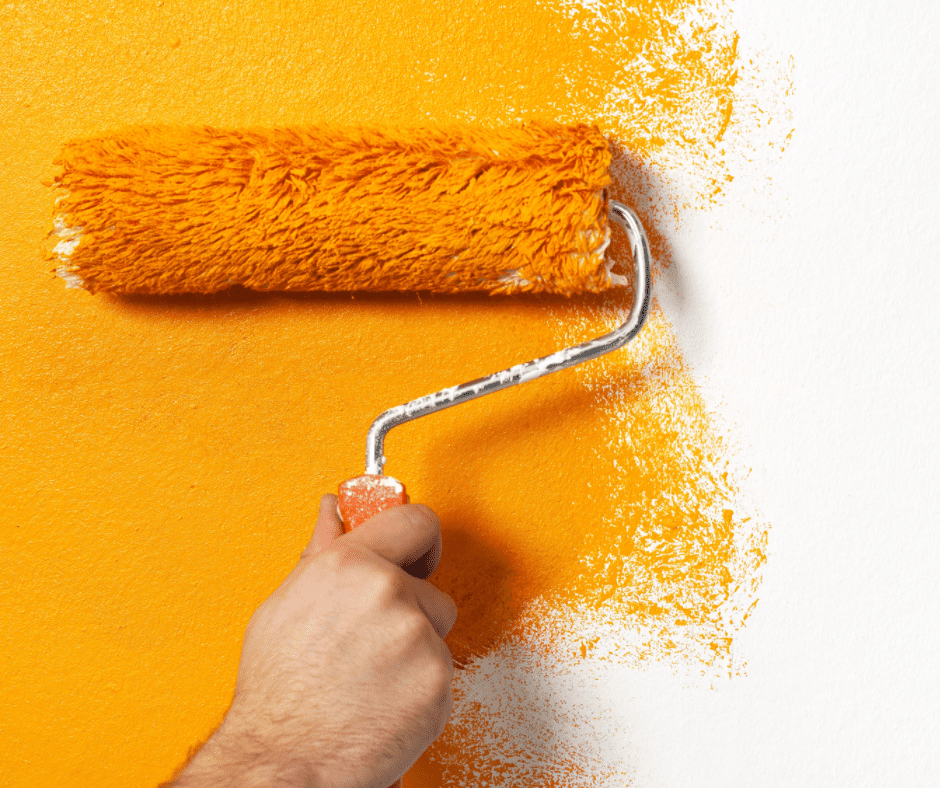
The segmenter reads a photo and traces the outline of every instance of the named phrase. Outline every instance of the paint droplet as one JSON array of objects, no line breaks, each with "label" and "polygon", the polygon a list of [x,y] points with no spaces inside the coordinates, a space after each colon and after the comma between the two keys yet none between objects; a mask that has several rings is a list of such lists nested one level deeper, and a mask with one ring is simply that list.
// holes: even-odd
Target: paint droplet
[{"label": "paint droplet", "polygon": [[171,48],[175,49],[179,47],[181,44],[181,37],[177,36],[172,40],[171,44]]}]

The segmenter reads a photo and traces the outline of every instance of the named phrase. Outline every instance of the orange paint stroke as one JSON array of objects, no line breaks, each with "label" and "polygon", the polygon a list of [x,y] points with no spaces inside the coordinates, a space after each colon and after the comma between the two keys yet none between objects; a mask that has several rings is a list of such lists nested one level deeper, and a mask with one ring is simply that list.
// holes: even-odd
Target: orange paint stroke
[{"label": "orange paint stroke", "polygon": [[[574,402],[556,403],[572,444],[579,447],[576,480],[563,474],[567,456],[559,451],[560,473],[547,475],[534,485],[533,495],[566,495],[568,485],[590,485],[568,516],[536,522],[508,565],[495,564],[469,546],[459,564],[445,563],[435,582],[458,599],[462,613],[449,642],[466,672],[459,677],[454,722],[416,770],[419,785],[593,785],[623,774],[582,745],[566,749],[555,735],[560,707],[542,707],[525,688],[521,664],[544,660],[552,673],[579,659],[602,659],[639,667],[651,658],[712,675],[730,675],[742,668],[732,662],[732,640],[754,605],[766,552],[767,525],[735,514],[742,492],[731,449],[709,413],[665,315],[655,308],[646,329],[627,350],[576,371],[583,391],[591,392],[586,419]],[[721,143],[733,122],[738,40],[722,7],[698,2],[646,3],[585,3],[553,2],[559,30],[573,45],[559,82],[568,90],[567,110],[574,117],[592,117],[611,137],[615,151],[613,196],[631,201],[643,214],[659,266],[672,264],[667,241],[655,229],[665,216],[716,202],[732,177]],[[630,293],[609,293],[602,299],[550,307],[550,323],[558,345],[570,345],[601,334],[621,322],[629,307]],[[482,666],[503,676],[500,694],[508,693],[515,703],[488,701]],[[677,201],[664,185],[662,173],[681,167],[686,175],[686,198]],[[486,432],[512,429],[505,423],[479,426],[475,439],[486,440]],[[606,644],[602,655],[596,647],[603,634]],[[613,256],[628,254],[614,243]],[[475,436],[462,436],[472,447]]]},{"label": "orange paint stroke", "polygon": [[[0,317],[0,432],[4,439],[0,495],[5,503],[0,591],[5,612],[0,757],[9,786],[153,785],[169,777],[189,749],[212,731],[231,700],[242,633],[251,613],[289,571],[310,535],[317,496],[363,471],[364,435],[371,418],[389,406],[546,353],[606,329],[622,315],[628,293],[577,298],[257,295],[234,290],[209,297],[119,298],[65,290],[40,257],[40,238],[52,206],[41,182],[65,141],[136,123],[204,124],[223,128],[276,127],[310,123],[399,125],[469,121],[492,128],[527,119],[597,124],[614,148],[612,197],[634,206],[645,221],[660,269],[671,263],[666,223],[723,199],[732,176],[751,154],[741,124],[764,136],[773,114],[745,92],[767,78],[741,51],[727,5],[717,0],[506,0],[500,3],[301,0],[141,4],[120,0],[88,0],[76,14],[41,0],[0,8],[3,92],[0,150],[12,152],[0,207],[7,300]],[[657,310],[637,344],[616,356],[403,426],[388,438],[389,470],[443,517],[445,554],[436,580],[462,607],[450,643],[460,664],[454,724],[407,778],[406,788],[624,785],[629,771],[599,748],[618,734],[602,720],[575,712],[525,676],[604,663],[642,668],[657,660],[691,674],[728,675],[734,639],[756,601],[767,528],[745,502],[733,451],[706,405],[663,313]]]}]

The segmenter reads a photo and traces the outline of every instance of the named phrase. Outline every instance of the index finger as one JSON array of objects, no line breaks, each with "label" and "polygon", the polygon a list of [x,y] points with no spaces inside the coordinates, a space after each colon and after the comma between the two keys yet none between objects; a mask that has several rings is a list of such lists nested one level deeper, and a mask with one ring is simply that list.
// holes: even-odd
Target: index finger
[{"label": "index finger", "polygon": [[425,555],[440,556],[441,535],[439,518],[431,509],[421,504],[403,504],[394,506],[374,516],[354,530],[340,538],[345,541],[364,546],[400,567],[405,567]]}]

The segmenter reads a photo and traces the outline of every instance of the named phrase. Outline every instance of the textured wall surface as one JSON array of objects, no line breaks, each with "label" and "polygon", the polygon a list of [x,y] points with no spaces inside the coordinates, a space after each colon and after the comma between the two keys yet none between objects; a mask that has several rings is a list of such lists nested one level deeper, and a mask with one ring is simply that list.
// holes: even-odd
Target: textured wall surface
[{"label": "textured wall surface", "polygon": [[[229,127],[315,122],[404,124],[460,120],[493,125],[534,117],[595,122],[618,144],[614,195],[636,206],[649,226],[657,260],[658,305],[640,342],[616,357],[396,429],[388,443],[389,470],[443,517],[446,548],[437,583],[455,596],[462,612],[449,643],[460,663],[454,724],[410,776],[409,786],[652,785],[885,784],[902,762],[910,785],[928,784],[925,751],[937,728],[899,712],[936,699],[936,680],[925,674],[928,562],[938,555],[922,524],[936,521],[936,504],[926,501],[937,426],[925,385],[938,350],[927,321],[930,287],[909,295],[917,308],[901,309],[898,277],[881,276],[891,250],[851,205],[874,215],[890,186],[893,221],[924,237],[899,262],[921,259],[931,247],[923,205],[933,193],[909,151],[926,149],[926,117],[914,89],[891,73],[917,74],[931,23],[872,6],[846,26],[838,9],[741,7],[734,18],[721,2],[435,2],[89,2],[72,7],[37,0],[0,7],[0,508],[0,758],[5,786],[151,786],[168,777],[220,720],[231,698],[242,632],[253,609],[280,583],[309,537],[318,497],[361,469],[370,419],[390,405],[544,353],[604,330],[622,317],[625,299],[219,294],[211,297],[117,298],[64,289],[40,257],[52,210],[52,161],[66,140],[138,122],[203,123]],[[806,93],[793,120],[790,52]],[[900,112],[908,119],[902,141],[890,135]],[[870,108],[891,93],[890,112]],[[885,55],[884,36],[905,54]]]},{"label": "textured wall surface", "polygon": [[[364,434],[372,417],[389,406],[599,333],[621,317],[625,296],[564,301],[529,299],[221,295],[207,298],[115,298],[65,290],[36,257],[54,194],[40,184],[63,141],[133,122],[190,122],[235,126],[322,122],[414,123],[459,120],[498,124],[528,117],[596,121],[630,153],[620,155],[618,192],[651,216],[657,206],[625,180],[650,179],[640,158],[666,149],[686,156],[719,140],[729,127],[736,42],[724,15],[689,2],[600,6],[520,2],[487,9],[458,1],[424,8],[403,3],[100,3],[72,10],[45,3],[4,6],[4,264],[7,308],[3,312],[5,571],[12,615],[3,638],[7,757],[15,782],[145,784],[166,776],[221,717],[231,695],[241,632],[253,608],[279,583],[308,537],[318,496],[361,470]],[[657,311],[642,344],[606,364],[451,411],[397,431],[388,442],[389,470],[406,481],[414,498],[434,505],[446,523],[449,558],[436,580],[462,605],[450,646],[466,666],[503,642],[543,653],[531,625],[535,603],[560,614],[579,604],[607,620],[633,615],[648,633],[623,656],[633,662],[679,647],[726,670],[731,635],[714,617],[730,592],[734,527],[717,444],[663,314]],[[501,711],[471,707],[425,766],[427,784],[505,770],[518,754],[512,735],[500,751],[483,745]],[[538,755],[532,781],[593,769],[574,752]],[[567,623],[564,656],[593,649],[598,625]],[[706,201],[729,176],[718,162],[695,168]],[[689,644],[668,631],[677,621]]]}]

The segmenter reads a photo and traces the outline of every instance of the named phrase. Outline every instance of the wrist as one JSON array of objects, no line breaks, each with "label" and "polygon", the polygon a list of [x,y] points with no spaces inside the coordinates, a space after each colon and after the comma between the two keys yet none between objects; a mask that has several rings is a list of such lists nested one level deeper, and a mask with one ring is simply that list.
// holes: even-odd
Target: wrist
[{"label": "wrist", "polygon": [[246,731],[238,731],[226,720],[195,755],[171,788],[319,788],[321,783],[313,771],[274,751],[257,737]]}]

